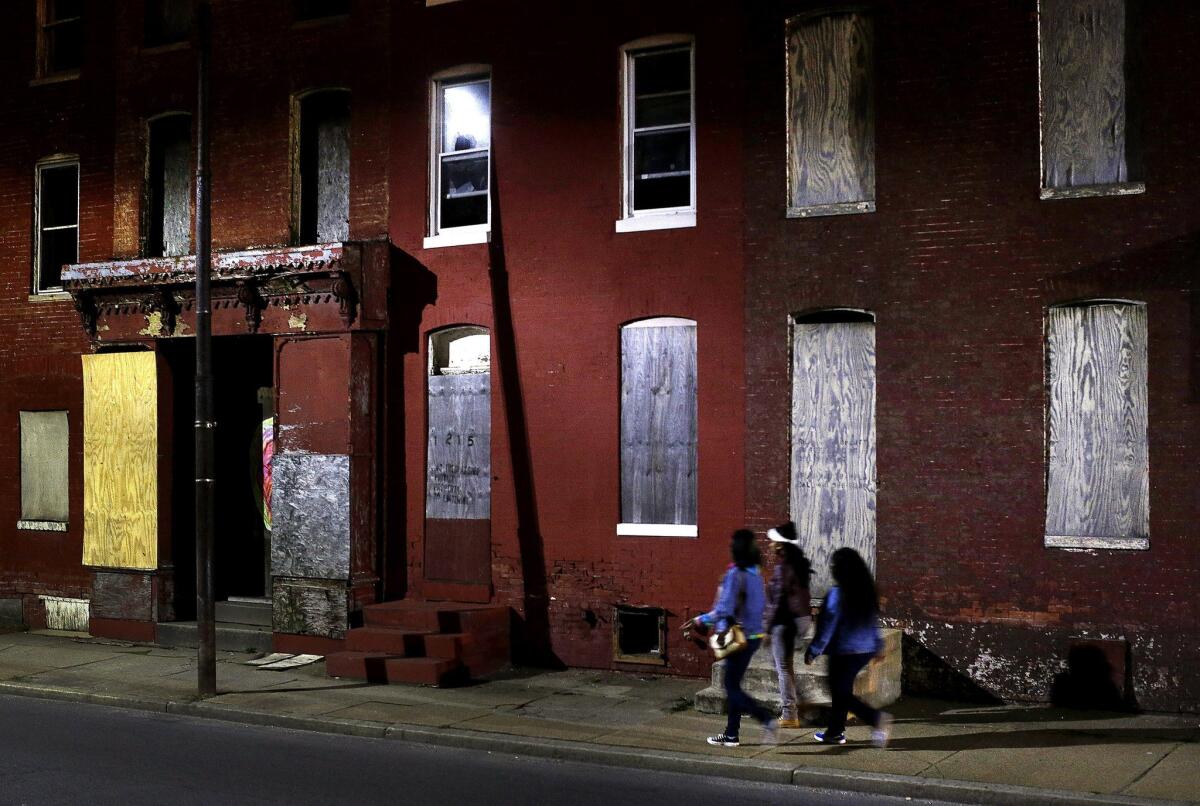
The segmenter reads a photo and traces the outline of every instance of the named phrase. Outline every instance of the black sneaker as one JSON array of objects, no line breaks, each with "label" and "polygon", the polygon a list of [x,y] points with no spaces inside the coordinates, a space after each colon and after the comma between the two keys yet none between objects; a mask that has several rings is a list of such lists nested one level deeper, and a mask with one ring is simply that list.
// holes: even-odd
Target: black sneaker
[{"label": "black sneaker", "polygon": [[723,733],[714,736],[708,737],[707,743],[714,746],[731,747],[738,747],[740,744],[738,737],[731,737]]},{"label": "black sneaker", "polygon": [[835,736],[831,736],[827,735],[827,731],[818,731],[814,733],[814,739],[820,743],[842,745],[846,744],[846,738],[844,732]]}]

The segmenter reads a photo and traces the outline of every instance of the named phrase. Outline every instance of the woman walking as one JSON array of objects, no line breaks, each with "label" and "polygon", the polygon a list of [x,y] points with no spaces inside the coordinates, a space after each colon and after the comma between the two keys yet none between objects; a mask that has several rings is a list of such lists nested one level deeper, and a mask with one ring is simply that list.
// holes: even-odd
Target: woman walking
[{"label": "woman walking", "polygon": [[811,625],[809,579],[812,573],[811,566],[800,547],[794,522],[789,522],[768,531],[767,535],[776,554],[777,562],[768,585],[764,618],[777,675],[781,701],[781,713],[778,725],[782,728],[801,728],[794,666],[794,654],[797,642],[806,640]]},{"label": "woman walking", "polygon": [[759,572],[760,555],[752,531],[743,529],[735,532],[731,542],[732,563],[724,575],[712,610],[684,624],[685,633],[695,623],[714,626],[719,631],[726,631],[735,623],[739,624],[748,641],[747,647],[724,658],[724,685],[727,698],[728,718],[724,732],[708,738],[708,743],[715,746],[736,747],[740,744],[739,732],[742,713],[749,713],[763,725],[763,744],[775,744],[778,739],[778,725],[769,711],[742,690],[741,683],[753,655],[760,645],[763,635],[762,620],[765,598],[763,582]]},{"label": "woman walking", "polygon": [[831,571],[835,584],[826,595],[818,621],[816,634],[805,656],[806,663],[823,654],[828,654],[828,679],[832,697],[831,715],[827,729],[813,734],[816,741],[831,744],[846,744],[844,731],[847,714],[850,710],[872,727],[872,741],[878,748],[886,747],[890,736],[891,718],[889,714],[875,709],[855,697],[853,691],[855,676],[873,657],[882,654],[883,644],[878,624],[878,602],[876,590],[868,568],[860,555],[851,548],[840,548],[831,557]]}]

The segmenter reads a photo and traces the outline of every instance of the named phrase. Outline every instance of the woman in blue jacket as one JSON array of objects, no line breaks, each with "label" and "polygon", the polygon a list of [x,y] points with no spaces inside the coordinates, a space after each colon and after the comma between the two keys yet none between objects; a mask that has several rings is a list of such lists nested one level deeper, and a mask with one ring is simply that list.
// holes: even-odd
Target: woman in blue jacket
[{"label": "woman in blue jacket", "polygon": [[831,571],[835,584],[826,595],[818,620],[815,636],[806,653],[805,662],[809,664],[819,655],[828,654],[828,679],[832,697],[831,715],[827,729],[813,734],[817,741],[829,744],[846,744],[844,729],[848,711],[852,711],[861,719],[872,726],[872,742],[879,747],[885,747],[889,739],[891,720],[890,714],[876,710],[854,696],[853,685],[858,672],[883,651],[883,644],[878,623],[878,601],[875,586],[868,568],[860,555],[851,548],[840,548],[831,557]]},{"label": "woman in blue jacket", "polygon": [[708,743],[715,746],[736,747],[740,745],[739,732],[742,713],[749,713],[763,725],[763,744],[775,744],[778,739],[778,725],[771,712],[743,691],[741,683],[753,655],[760,645],[763,637],[763,614],[765,603],[764,584],[758,568],[761,559],[752,531],[742,529],[734,533],[731,544],[732,563],[724,575],[712,610],[684,624],[685,632],[695,623],[713,626],[719,631],[727,630],[734,622],[740,625],[748,641],[746,648],[724,658],[724,685],[727,697],[727,724],[724,732],[708,738]]}]

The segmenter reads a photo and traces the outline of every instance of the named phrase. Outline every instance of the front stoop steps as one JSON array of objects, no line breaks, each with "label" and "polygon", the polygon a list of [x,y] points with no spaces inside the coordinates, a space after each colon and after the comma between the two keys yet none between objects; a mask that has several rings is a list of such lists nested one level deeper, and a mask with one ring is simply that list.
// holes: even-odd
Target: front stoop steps
[{"label": "front stoop steps", "polygon": [[510,617],[508,608],[484,605],[402,600],[369,605],[363,609],[364,626],[346,632],[345,651],[330,654],[326,659],[326,673],[332,677],[363,679],[373,683],[405,683],[441,686],[457,685],[495,672],[510,665]]}]

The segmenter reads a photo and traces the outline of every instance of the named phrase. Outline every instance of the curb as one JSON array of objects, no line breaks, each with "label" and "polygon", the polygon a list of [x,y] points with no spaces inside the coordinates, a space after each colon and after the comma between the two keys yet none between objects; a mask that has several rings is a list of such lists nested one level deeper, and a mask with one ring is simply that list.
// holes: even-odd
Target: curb
[{"label": "curb", "polygon": [[773,784],[789,784],[828,790],[840,790],[885,796],[1004,806],[1034,803],[1060,806],[1185,806],[1186,802],[974,782],[813,767],[799,767],[790,763],[751,759],[726,759],[677,751],[630,749],[566,740],[516,736],[450,728],[434,729],[415,726],[389,726],[370,721],[287,715],[245,710],[201,701],[149,700],[127,695],[110,695],[0,680],[0,694],[172,714],[240,724],[390,740],[418,744],[653,771],[684,773]]}]

